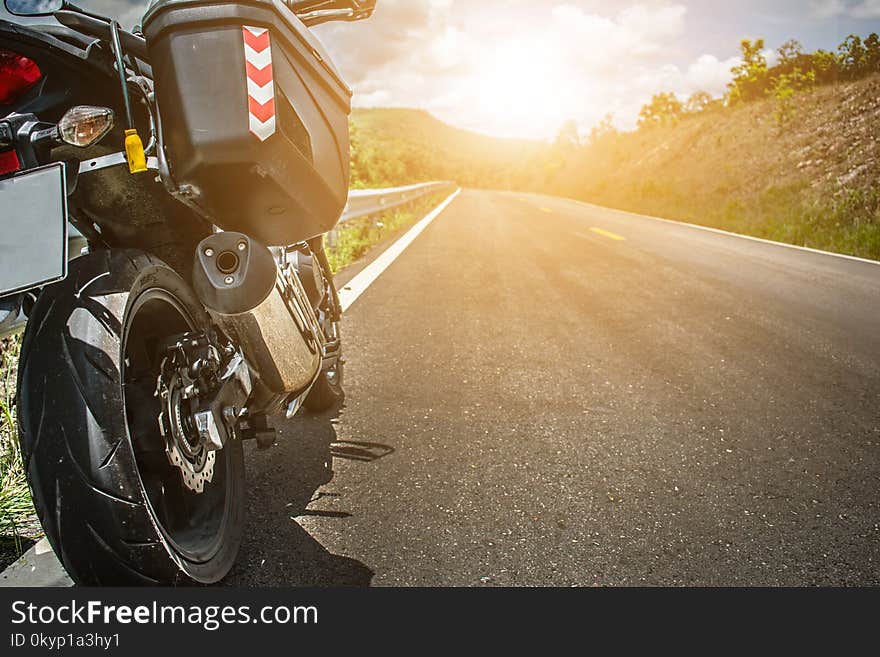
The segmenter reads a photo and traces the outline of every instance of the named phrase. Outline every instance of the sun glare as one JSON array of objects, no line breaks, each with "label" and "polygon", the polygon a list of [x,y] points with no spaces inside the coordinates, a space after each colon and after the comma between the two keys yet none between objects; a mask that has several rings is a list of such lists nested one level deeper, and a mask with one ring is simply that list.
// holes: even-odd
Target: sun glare
[{"label": "sun glare", "polygon": [[496,116],[493,132],[507,136],[545,136],[554,133],[567,118],[571,100],[570,83],[565,80],[566,67],[551,44],[539,41],[529,43],[515,42],[487,45],[486,54],[475,67],[472,77],[474,90],[473,97],[480,114]]}]

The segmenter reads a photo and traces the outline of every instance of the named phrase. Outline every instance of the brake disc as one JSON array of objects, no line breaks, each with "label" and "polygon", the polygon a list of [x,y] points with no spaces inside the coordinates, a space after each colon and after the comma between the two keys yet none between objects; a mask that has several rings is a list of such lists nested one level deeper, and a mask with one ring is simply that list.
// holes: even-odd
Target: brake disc
[{"label": "brake disc", "polygon": [[201,494],[204,490],[204,484],[212,482],[217,453],[208,449],[200,439],[188,411],[188,403],[184,396],[184,392],[193,382],[189,382],[176,371],[171,375],[170,380],[166,382],[164,377],[160,376],[158,386],[159,397],[164,401],[163,411],[159,417],[160,429],[166,444],[166,454],[171,465],[179,469],[185,486],[193,491]]}]

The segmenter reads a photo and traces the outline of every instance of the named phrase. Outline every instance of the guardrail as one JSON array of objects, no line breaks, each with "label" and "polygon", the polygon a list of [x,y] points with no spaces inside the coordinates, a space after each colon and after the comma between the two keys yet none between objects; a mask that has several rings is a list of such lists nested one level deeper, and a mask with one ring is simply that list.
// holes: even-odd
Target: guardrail
[{"label": "guardrail", "polygon": [[394,188],[363,190],[350,190],[348,203],[340,219],[340,223],[387,211],[418,199],[428,194],[436,192],[456,185],[452,181],[439,181]]},{"label": "guardrail", "polygon": [[[455,183],[450,181],[438,181],[393,188],[364,190],[350,190],[348,202],[340,220],[339,225],[349,221],[383,213],[444,189],[455,187]],[[0,323],[0,337],[5,337],[23,330],[27,319],[20,313],[14,320]],[[81,234],[71,225],[69,229],[69,257],[73,258],[78,256],[86,242]],[[336,229],[328,233],[328,243],[333,244],[336,238]]]}]

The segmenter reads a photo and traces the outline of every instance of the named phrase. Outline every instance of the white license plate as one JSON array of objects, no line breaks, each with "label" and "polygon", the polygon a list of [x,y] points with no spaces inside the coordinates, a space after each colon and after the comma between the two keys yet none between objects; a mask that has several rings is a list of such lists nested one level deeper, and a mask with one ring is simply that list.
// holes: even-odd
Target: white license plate
[{"label": "white license plate", "polygon": [[31,289],[64,279],[67,272],[67,205],[65,169],[61,162],[0,180],[0,296]]}]

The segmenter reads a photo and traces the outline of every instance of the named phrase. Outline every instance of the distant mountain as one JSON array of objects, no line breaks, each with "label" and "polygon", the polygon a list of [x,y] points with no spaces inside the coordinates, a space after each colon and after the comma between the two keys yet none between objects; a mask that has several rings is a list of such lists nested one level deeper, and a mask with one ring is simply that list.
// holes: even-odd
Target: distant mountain
[{"label": "distant mountain", "polygon": [[495,138],[449,126],[422,109],[355,109],[351,118],[352,136],[352,186],[357,187],[372,187],[413,183],[428,180],[453,179],[465,186],[506,189],[523,187],[529,182],[547,149],[544,143],[521,140]]}]

